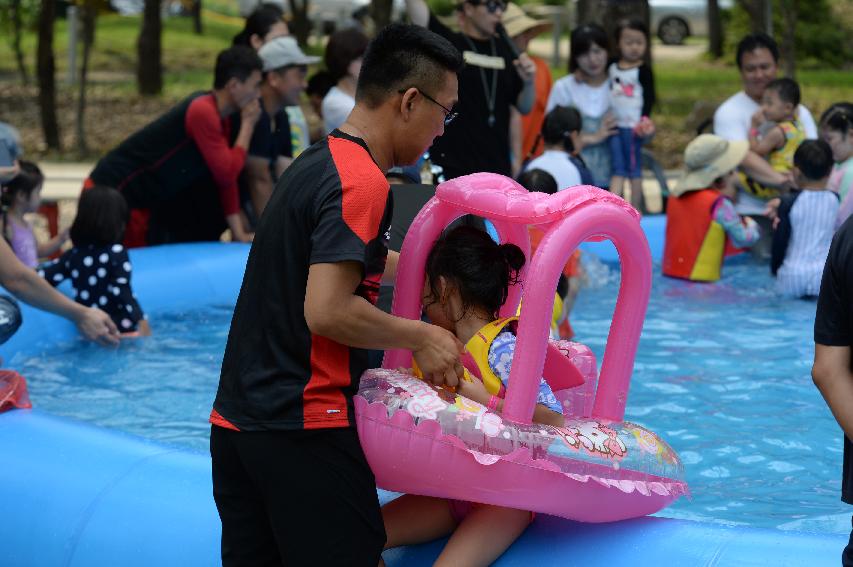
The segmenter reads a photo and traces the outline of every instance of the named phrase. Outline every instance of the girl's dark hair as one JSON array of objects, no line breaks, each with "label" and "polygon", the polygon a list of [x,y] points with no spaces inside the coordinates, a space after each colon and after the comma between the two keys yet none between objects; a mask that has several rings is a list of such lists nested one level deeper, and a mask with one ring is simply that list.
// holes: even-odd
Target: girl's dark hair
[{"label": "girl's dark hair", "polygon": [[21,172],[2,186],[2,194],[0,194],[0,204],[5,208],[11,206],[14,201],[16,195],[20,194],[26,198],[29,198],[33,191],[43,184],[44,180],[44,175],[38,166],[33,162],[21,160],[19,163]]},{"label": "girl's dark hair", "polygon": [[609,53],[609,43],[607,34],[603,28],[596,24],[585,24],[575,28],[571,33],[570,44],[569,71],[571,73],[579,68],[577,58],[587,53],[594,44],[599,46]]},{"label": "girl's dark hair", "polygon": [[628,29],[640,32],[645,36],[647,43],[647,50],[650,42],[650,38],[648,29],[644,22],[638,19],[629,18],[618,21],[614,31],[615,47],[618,51],[618,44],[621,38],[622,32],[627,29]]},{"label": "girl's dark hair", "polygon": [[572,153],[574,148],[570,135],[573,132],[579,132],[582,127],[582,118],[580,113],[575,107],[561,106],[555,106],[544,118],[541,131],[544,142],[550,145],[563,143],[567,152]]},{"label": "girl's dark hair", "polygon": [[78,205],[77,213],[70,229],[70,238],[75,246],[87,245],[104,246],[122,242],[129,213],[127,203],[120,192],[110,187],[102,186],[95,186],[82,192]]},{"label": "girl's dark hair", "polygon": [[248,47],[252,47],[250,39],[253,34],[263,39],[274,25],[283,21],[283,13],[280,7],[273,4],[263,4],[253,12],[246,19],[244,29],[233,37],[232,44],[235,46],[240,45]]},{"label": "girl's dark hair", "polygon": [[853,103],[845,102],[839,102],[830,106],[822,115],[820,119],[820,126],[834,131],[838,131],[845,137],[852,127],[853,129]]},{"label": "girl's dark hair", "polygon": [[557,183],[552,175],[541,169],[535,168],[526,170],[517,177],[517,182],[529,191],[545,193],[551,195],[557,193],[558,190]]},{"label": "girl's dark hair", "polygon": [[324,62],[335,83],[347,74],[349,65],[355,60],[364,56],[369,42],[368,36],[356,28],[348,28],[336,32],[331,35],[328,41],[324,55]]},{"label": "girl's dark hair", "polygon": [[310,96],[316,95],[323,98],[336,83],[329,72],[325,70],[321,70],[314,73],[309,79],[307,83],[306,94]]},{"label": "girl's dark hair", "polygon": [[520,248],[513,244],[497,244],[484,232],[474,227],[460,226],[445,233],[437,240],[429,254],[426,263],[426,276],[432,296],[439,297],[439,280],[442,276],[459,290],[465,313],[475,307],[482,308],[495,318],[507,298],[510,285],[518,284],[518,273],[525,263],[525,257]]}]

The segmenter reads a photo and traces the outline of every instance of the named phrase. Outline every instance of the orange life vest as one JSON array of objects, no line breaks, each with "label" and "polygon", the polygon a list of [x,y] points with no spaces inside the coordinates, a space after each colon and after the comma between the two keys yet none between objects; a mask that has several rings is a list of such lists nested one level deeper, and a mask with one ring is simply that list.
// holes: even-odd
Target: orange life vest
[{"label": "orange life vest", "polygon": [[670,199],[667,205],[667,220],[663,262],[663,275],[698,281],[716,281],[720,279],[727,238],[725,231],[722,226],[713,219],[712,213],[716,203],[723,198],[717,190],[709,189],[689,192],[677,198]]}]

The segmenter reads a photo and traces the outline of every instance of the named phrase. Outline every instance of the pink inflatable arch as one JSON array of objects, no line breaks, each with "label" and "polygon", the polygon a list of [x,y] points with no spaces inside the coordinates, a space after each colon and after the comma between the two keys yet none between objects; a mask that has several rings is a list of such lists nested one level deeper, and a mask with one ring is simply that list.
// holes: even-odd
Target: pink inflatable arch
[{"label": "pink inflatable arch", "polygon": [[[380,487],[390,490],[501,505],[594,522],[618,520],[653,513],[687,492],[682,466],[673,450],[652,432],[622,420],[635,356],[651,286],[651,257],[637,212],[618,197],[588,185],[551,195],[527,192],[512,179],[482,172],[439,184],[434,198],[416,215],[402,246],[393,305],[394,315],[419,319],[425,262],[432,244],[447,225],[466,213],[491,219],[502,241],[515,243],[530,257],[529,225],[536,225],[545,233],[532,260],[523,268],[519,284],[511,290],[501,315],[513,315],[524,295],[518,328],[518,340],[501,417],[483,407],[390,369],[411,366],[411,351],[387,350],[382,369],[365,372],[355,402],[360,440]],[[609,239],[615,244],[622,264],[622,279],[600,373],[596,382],[594,358],[585,346],[549,343],[548,335],[554,293],[562,266],[582,241]],[[568,406],[566,426],[560,429],[531,423],[539,378],[544,376]],[[576,380],[554,375],[560,350],[582,377]]]}]

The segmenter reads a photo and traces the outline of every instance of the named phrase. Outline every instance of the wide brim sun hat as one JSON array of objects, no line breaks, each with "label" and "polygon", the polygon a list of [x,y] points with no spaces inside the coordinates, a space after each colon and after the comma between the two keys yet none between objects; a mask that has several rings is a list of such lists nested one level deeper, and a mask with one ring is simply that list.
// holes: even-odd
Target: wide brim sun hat
[{"label": "wide brim sun hat", "polygon": [[513,3],[508,3],[503,13],[501,21],[508,35],[513,38],[527,31],[536,29],[538,33],[542,33],[553,25],[551,21],[531,18],[517,5]]},{"label": "wide brim sun hat", "polygon": [[709,188],[716,179],[725,175],[737,167],[747,154],[750,144],[746,141],[731,141],[712,134],[702,134],[690,142],[686,148],[684,156],[685,166],[685,172],[671,191],[671,196],[678,197],[687,192]]}]

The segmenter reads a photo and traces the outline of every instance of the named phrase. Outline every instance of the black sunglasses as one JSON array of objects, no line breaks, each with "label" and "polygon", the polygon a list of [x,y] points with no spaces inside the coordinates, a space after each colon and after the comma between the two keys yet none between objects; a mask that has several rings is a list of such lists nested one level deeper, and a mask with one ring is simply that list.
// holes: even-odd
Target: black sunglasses
[{"label": "black sunglasses", "polygon": [[[421,95],[428,100],[433,103],[440,107],[445,113],[444,123],[446,127],[457,118],[459,114],[451,109],[449,109],[427,94],[420,89],[416,87],[408,87],[411,88],[416,88]],[[400,94],[404,94],[408,89],[401,89],[397,92]]]},{"label": "black sunglasses", "polygon": [[474,6],[484,5],[490,13],[495,13],[499,8],[502,12],[506,12],[507,3],[502,0],[478,0],[474,1],[468,0],[468,3]]}]

